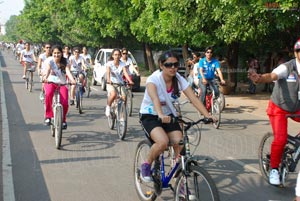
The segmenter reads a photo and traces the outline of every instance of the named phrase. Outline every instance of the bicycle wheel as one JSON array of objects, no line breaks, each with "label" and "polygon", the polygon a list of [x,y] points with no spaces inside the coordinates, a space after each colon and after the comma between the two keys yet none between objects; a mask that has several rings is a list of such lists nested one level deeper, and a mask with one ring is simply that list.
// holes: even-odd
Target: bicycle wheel
[{"label": "bicycle wheel", "polygon": [[221,114],[219,101],[216,98],[215,100],[214,98],[213,103],[211,107],[211,112],[212,116],[214,116],[217,120],[217,122],[213,123],[213,126],[217,129],[219,128],[221,121]]},{"label": "bicycle wheel", "polygon": [[126,105],[124,101],[120,101],[122,102],[119,102],[118,107],[117,118],[116,123],[117,131],[118,135],[121,140],[125,140],[124,139],[126,135],[127,127],[127,110]]},{"label": "bicycle wheel", "polygon": [[[188,168],[188,174],[186,177],[181,171],[181,173],[177,180],[176,181],[174,194],[175,194],[174,200],[177,201],[184,200],[196,200],[215,201],[219,201],[219,194],[216,186],[213,180],[206,170],[199,166],[191,165]],[[188,199],[187,198],[188,195]]]},{"label": "bicycle wheel", "polygon": [[30,77],[27,79],[29,79],[29,87],[28,88],[29,92],[32,92],[33,82],[33,78],[31,76],[34,76],[30,74],[32,74],[32,72],[30,72],[29,75]]},{"label": "bicycle wheel", "polygon": [[108,121],[109,128],[112,130],[113,128],[114,130],[114,127],[116,119],[115,110],[115,106],[112,106],[111,109],[111,113],[109,117],[107,117]]},{"label": "bicycle wheel", "polygon": [[134,163],[133,171],[134,177],[134,182],[136,191],[140,200],[147,201],[153,201],[158,197],[155,193],[154,184],[154,182],[144,182],[141,178],[141,171],[140,167],[146,160],[151,147],[151,143],[147,140],[142,140],[137,146],[137,148],[135,152]]},{"label": "bicycle wheel", "polygon": [[225,106],[225,98],[224,94],[220,92],[218,99],[220,106],[220,111],[222,112],[224,110]]},{"label": "bicycle wheel", "polygon": [[269,172],[271,168],[270,163],[270,157],[271,145],[273,141],[274,137],[272,133],[268,133],[264,135],[260,143],[258,152],[259,164],[260,170],[264,179],[268,182],[269,182]]},{"label": "bicycle wheel", "polygon": [[127,97],[126,99],[128,111],[128,116],[132,116],[133,102],[133,94],[131,89],[128,89],[127,92]]},{"label": "bicycle wheel", "polygon": [[60,149],[62,137],[62,119],[63,115],[62,106],[58,106],[55,108],[54,119],[55,135],[55,140],[56,148],[59,149]]}]

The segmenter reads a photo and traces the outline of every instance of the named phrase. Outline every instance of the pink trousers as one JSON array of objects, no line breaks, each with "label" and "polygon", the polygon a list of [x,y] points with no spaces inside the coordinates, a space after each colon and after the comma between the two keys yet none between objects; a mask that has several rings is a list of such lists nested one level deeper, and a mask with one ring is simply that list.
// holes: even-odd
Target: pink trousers
[{"label": "pink trousers", "polygon": [[[51,83],[50,84],[46,83],[44,86],[45,92],[45,118],[52,118],[53,116],[52,104],[53,100],[54,93],[57,87],[59,87],[55,84]],[[65,86],[61,86],[60,89],[60,103],[62,104],[63,108],[63,122],[66,122],[66,113],[67,115],[69,105],[68,104],[68,88]]]}]

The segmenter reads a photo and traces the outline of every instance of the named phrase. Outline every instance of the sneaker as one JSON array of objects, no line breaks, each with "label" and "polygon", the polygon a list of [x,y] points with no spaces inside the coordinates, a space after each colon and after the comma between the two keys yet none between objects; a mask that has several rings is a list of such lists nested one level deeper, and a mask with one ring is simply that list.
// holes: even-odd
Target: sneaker
[{"label": "sneaker", "polygon": [[105,114],[108,118],[110,115],[111,110],[110,112],[111,107],[107,105],[106,107]]},{"label": "sneaker", "polygon": [[70,105],[74,105],[74,103],[75,105],[74,100],[70,100]]},{"label": "sneaker", "polygon": [[141,179],[145,182],[150,182],[152,181],[151,172],[151,165],[147,163],[143,163],[141,166]]},{"label": "sneaker", "polygon": [[46,126],[50,126],[51,122],[51,119],[50,118],[46,118],[44,122],[44,123]]},{"label": "sneaker", "polygon": [[65,122],[63,122],[62,127],[62,129],[66,130],[67,128],[67,123]]},{"label": "sneaker", "polygon": [[280,178],[279,173],[277,169],[272,169],[270,172],[269,179],[269,183],[273,185],[280,185]]},{"label": "sneaker", "polygon": [[24,75],[23,74],[22,79],[26,79],[26,76]]}]

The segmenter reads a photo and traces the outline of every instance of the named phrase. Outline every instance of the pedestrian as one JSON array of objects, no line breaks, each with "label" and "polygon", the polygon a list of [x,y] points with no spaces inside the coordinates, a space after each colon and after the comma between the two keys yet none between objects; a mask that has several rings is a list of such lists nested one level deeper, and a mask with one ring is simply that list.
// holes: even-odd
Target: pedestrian
[{"label": "pedestrian", "polygon": [[[278,170],[279,166],[285,146],[287,142],[287,120],[286,116],[290,114],[300,114],[300,88],[299,86],[300,82],[299,77],[300,73],[300,39],[294,44],[294,54],[295,58],[276,67],[271,73],[259,74],[254,71],[249,71],[248,74],[249,78],[255,83],[269,83],[275,81],[275,83],[269,103],[267,109],[267,113],[269,117],[270,123],[272,127],[274,138],[271,146],[271,150],[270,161],[271,169],[269,179],[270,184],[275,185],[280,185],[280,178]],[[296,121],[300,123],[300,118],[291,118]]]},{"label": "pedestrian", "polygon": [[[248,60],[247,62],[248,66],[248,72],[254,72],[259,73],[260,69],[259,63],[255,56],[253,55],[251,55]],[[251,94],[255,94],[256,92],[256,85],[250,78],[249,80],[249,85],[248,92]]]}]

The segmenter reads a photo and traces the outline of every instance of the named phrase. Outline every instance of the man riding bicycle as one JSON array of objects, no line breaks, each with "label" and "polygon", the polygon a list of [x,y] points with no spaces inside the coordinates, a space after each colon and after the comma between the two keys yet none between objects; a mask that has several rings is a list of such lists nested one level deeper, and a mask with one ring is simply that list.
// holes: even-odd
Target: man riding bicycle
[{"label": "man riding bicycle", "polygon": [[221,82],[221,84],[225,84],[222,73],[220,69],[220,64],[218,60],[212,57],[213,52],[213,48],[208,46],[205,50],[205,57],[203,58],[199,61],[198,76],[199,82],[199,86],[201,90],[201,99],[204,104],[205,100],[206,90],[206,86],[208,83],[215,93],[215,96],[218,97],[219,95],[219,91],[218,87],[215,82],[215,71],[217,72]]},{"label": "man riding bicycle", "polygon": [[[271,146],[271,152],[270,159],[271,169],[269,179],[270,184],[275,185],[280,185],[280,176],[278,170],[287,140],[288,135],[287,132],[287,120],[286,116],[290,114],[300,114],[300,78],[299,80],[300,72],[300,39],[294,44],[294,54],[295,58],[285,63],[281,64],[277,67],[270,73],[258,74],[254,71],[249,71],[248,74],[249,78],[255,83],[270,83],[276,80],[273,90],[268,106],[267,111],[273,131],[274,139]],[[300,122],[300,118],[293,118],[294,121]]]}]

